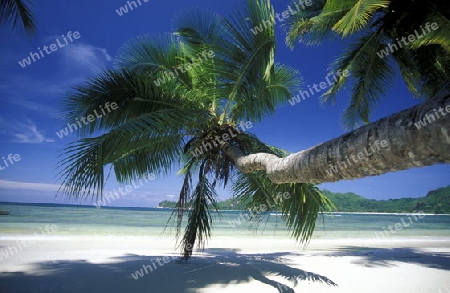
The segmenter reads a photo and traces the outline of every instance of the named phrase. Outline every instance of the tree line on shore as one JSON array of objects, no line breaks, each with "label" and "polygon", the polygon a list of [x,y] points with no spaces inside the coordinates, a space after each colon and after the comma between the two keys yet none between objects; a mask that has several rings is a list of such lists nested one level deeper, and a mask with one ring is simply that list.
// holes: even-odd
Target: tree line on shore
[{"label": "tree line on shore", "polygon": [[[425,197],[415,198],[406,198],[383,200],[368,199],[351,192],[343,193],[337,193],[326,190],[321,190],[335,205],[334,211],[339,212],[375,212],[398,213],[407,213],[415,211],[421,211],[425,213],[442,214],[450,214],[450,185],[428,192]],[[247,203],[236,197],[217,202],[218,209],[222,210],[246,210]],[[170,208],[175,208],[177,202],[165,200],[159,203],[159,207]]]}]

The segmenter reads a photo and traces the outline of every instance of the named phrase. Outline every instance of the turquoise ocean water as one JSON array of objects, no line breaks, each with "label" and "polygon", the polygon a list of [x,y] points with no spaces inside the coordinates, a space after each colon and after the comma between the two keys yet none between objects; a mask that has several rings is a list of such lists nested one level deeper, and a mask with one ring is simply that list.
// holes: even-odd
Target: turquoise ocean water
[{"label": "turquoise ocean water", "polygon": [[[174,226],[170,224],[165,233],[163,232],[172,211],[168,209],[144,208],[117,208],[103,207],[99,209],[92,206],[72,206],[64,205],[10,204],[0,204],[0,209],[12,210],[9,216],[0,216],[0,236],[15,234],[29,234],[38,233],[47,225],[57,225],[58,229],[57,234],[62,236],[67,235],[118,235],[138,236],[153,235],[173,235],[169,228]],[[450,215],[441,215],[405,214],[363,214],[336,213],[319,216],[313,238],[358,238],[373,237],[382,233],[387,236],[403,237],[414,236],[437,236],[450,237]],[[270,214],[261,224],[257,230],[252,223],[245,220],[240,211],[222,211],[220,216],[214,218],[212,236],[252,236],[257,235],[281,237],[289,235],[280,216],[275,214]]]}]

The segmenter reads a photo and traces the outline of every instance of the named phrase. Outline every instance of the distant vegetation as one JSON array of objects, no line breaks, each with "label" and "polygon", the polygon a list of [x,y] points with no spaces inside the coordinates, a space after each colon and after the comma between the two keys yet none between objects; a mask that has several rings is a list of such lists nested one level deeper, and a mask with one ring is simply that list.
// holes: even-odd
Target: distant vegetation
[{"label": "distant vegetation", "polygon": [[337,211],[346,212],[379,212],[396,213],[418,211],[422,211],[426,213],[433,213],[440,214],[445,213],[450,214],[450,186],[444,188],[440,188],[436,190],[428,192],[426,196],[421,198],[407,198],[384,200],[373,200],[367,199],[359,195],[352,193],[335,193],[325,190],[323,192],[335,205]]},{"label": "distant vegetation", "polygon": [[[407,198],[384,200],[379,200],[367,199],[359,195],[352,193],[336,193],[326,190],[321,191],[336,205],[336,211],[343,212],[375,212],[398,213],[409,213],[415,211],[421,211],[425,213],[446,214],[450,214],[450,186],[442,188],[428,192],[426,196],[421,198]],[[245,210],[245,205],[237,199],[228,199],[218,203],[220,210]],[[159,207],[174,208],[177,202],[167,201],[159,202]]]},{"label": "distant vegetation", "polygon": [[[242,200],[241,200],[233,198],[218,202],[218,206],[220,210],[244,210],[245,206],[242,202]],[[176,206],[176,202],[174,201],[170,201],[166,200],[159,203],[159,207],[170,208],[175,208]]]}]

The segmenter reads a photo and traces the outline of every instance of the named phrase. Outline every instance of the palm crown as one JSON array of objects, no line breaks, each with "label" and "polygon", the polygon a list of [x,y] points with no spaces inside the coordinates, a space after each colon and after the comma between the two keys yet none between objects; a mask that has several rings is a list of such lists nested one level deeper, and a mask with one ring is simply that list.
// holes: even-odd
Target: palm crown
[{"label": "palm crown", "polygon": [[[179,167],[184,179],[174,216],[184,259],[191,257],[193,244],[197,241],[201,246],[210,234],[213,218],[210,211],[215,208],[217,186],[230,184],[233,195],[242,198],[255,213],[255,217],[263,216],[269,209],[265,203],[271,202],[282,214],[295,239],[306,243],[312,234],[318,212],[331,204],[313,184],[273,184],[263,172],[245,174],[239,171],[233,162],[223,151],[224,146],[231,145],[248,154],[262,151],[286,157],[287,152],[263,143],[250,133],[239,130],[238,122],[259,121],[273,112],[278,104],[286,102],[301,83],[299,73],[290,67],[275,62],[275,39],[273,25],[257,35],[251,34],[251,28],[274,16],[270,2],[249,0],[241,10],[226,18],[209,11],[189,10],[178,13],[174,20],[175,32],[171,34],[150,35],[137,38],[122,47],[118,55],[115,70],[106,70],[83,85],[79,86],[66,98],[63,119],[73,121],[79,117],[86,116],[107,103],[117,102],[118,109],[79,129],[82,138],[66,148],[59,165],[62,184],[61,192],[72,198],[101,197],[106,178],[105,169],[110,167],[119,183],[125,183],[148,172],[164,175]],[[281,193],[290,195],[281,200],[276,196]],[[181,232],[182,224],[186,224],[185,230]]]},{"label": "palm crown", "polygon": [[350,76],[340,76],[338,81],[322,96],[324,101],[334,101],[339,90],[347,84],[352,84],[350,104],[343,114],[344,124],[350,128],[358,126],[361,121],[367,123],[373,106],[378,102],[392,82],[397,66],[411,93],[416,97],[432,98],[441,91],[449,89],[450,71],[450,7],[447,1],[437,0],[413,0],[409,1],[399,0],[319,0],[287,20],[287,42],[292,48],[297,40],[310,46],[335,37],[352,37],[354,42],[330,67],[330,71],[346,70],[350,71]]}]

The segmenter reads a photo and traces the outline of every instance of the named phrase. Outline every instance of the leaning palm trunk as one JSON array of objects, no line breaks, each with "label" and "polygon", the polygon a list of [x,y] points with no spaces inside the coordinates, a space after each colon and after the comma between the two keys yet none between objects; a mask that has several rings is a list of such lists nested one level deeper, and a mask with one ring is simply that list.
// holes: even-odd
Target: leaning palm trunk
[{"label": "leaning palm trunk", "polygon": [[245,156],[240,150],[232,146],[227,146],[224,150],[233,160],[241,171],[247,173],[259,170],[265,171],[272,182],[277,183],[299,182],[306,183],[315,183],[332,182],[345,179],[353,179],[382,174],[389,172],[450,162],[450,95],[446,95],[440,98],[434,99],[357,129],[342,136],[306,150],[281,158],[272,154],[260,153]]}]

